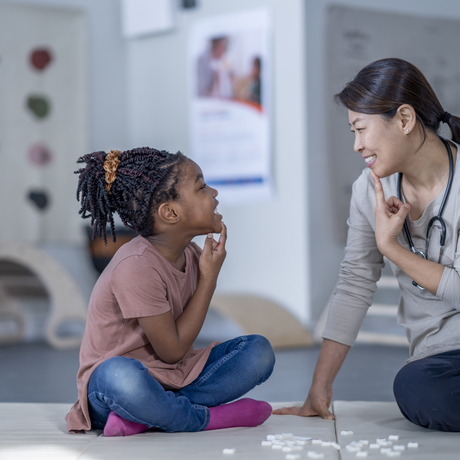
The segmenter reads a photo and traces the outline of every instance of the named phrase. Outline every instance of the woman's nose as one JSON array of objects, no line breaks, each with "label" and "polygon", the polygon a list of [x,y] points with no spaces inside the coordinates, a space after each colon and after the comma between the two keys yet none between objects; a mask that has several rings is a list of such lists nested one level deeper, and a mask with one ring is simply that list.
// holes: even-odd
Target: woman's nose
[{"label": "woman's nose", "polygon": [[355,138],[354,145],[354,151],[358,153],[360,153],[363,149],[363,147],[360,136],[356,136]]}]

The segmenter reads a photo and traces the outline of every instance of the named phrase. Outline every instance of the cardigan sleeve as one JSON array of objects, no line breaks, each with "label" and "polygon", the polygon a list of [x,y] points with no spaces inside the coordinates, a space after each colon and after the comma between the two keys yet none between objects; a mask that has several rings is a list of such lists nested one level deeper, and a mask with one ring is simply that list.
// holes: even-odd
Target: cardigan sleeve
[{"label": "cardigan sleeve", "polygon": [[453,260],[453,267],[445,267],[440,281],[436,295],[439,299],[448,302],[451,306],[457,310],[460,310],[460,257],[459,236],[457,233],[457,239],[455,252]]},{"label": "cardigan sleeve", "polygon": [[322,337],[350,346],[354,344],[360,327],[370,305],[384,264],[383,256],[378,249],[375,238],[374,224],[375,195],[373,186],[370,182],[370,175],[364,172],[353,185],[353,189],[348,222],[348,234],[344,257],[339,274],[339,278],[329,310],[327,322]]}]

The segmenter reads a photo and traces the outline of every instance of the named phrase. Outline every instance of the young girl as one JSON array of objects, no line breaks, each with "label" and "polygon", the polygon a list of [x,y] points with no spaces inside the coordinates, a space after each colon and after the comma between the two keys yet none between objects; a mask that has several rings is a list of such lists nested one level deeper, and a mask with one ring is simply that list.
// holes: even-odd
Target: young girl
[{"label": "young girl", "polygon": [[[239,337],[223,343],[214,342],[206,348],[193,350],[193,344],[203,324],[226,253],[227,230],[217,209],[217,191],[206,185],[202,172],[198,165],[180,153],[174,154],[149,148],[140,148],[128,151],[97,152],[83,156],[77,161],[87,165],[78,171],[79,177],[77,199],[81,199],[81,213],[83,218],[91,217],[94,234],[107,239],[106,227],[109,223],[115,239],[113,213],[117,212],[125,225],[140,235],[120,248],[96,283],[90,301],[87,323],[80,354],[80,368],[77,376],[78,400],[66,418],[69,432],[103,428],[105,436],[126,436],[154,428],[168,432],[209,430],[239,426],[258,426],[271,415],[271,407],[268,403],[245,398],[226,405],[269,378],[275,362],[273,349],[265,338],[257,335]],[[208,234],[202,251],[191,241],[195,236]],[[219,242],[214,241],[212,233],[220,233]]]}]

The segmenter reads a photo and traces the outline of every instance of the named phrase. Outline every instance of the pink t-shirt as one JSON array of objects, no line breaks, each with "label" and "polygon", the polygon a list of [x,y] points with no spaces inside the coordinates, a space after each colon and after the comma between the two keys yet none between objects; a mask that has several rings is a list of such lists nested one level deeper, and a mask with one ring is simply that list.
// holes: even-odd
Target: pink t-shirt
[{"label": "pink t-shirt", "polygon": [[191,350],[176,364],[165,363],[158,357],[139,324],[137,318],[159,315],[171,310],[175,319],[180,316],[196,289],[199,278],[199,260],[201,249],[194,243],[190,243],[185,250],[186,264],[185,273],[175,269],[156,249],[147,239],[138,236],[120,248],[99,278],[93,290],[89,305],[87,322],[80,352],[80,368],[77,375],[78,399],[66,417],[68,430],[72,432],[91,429],[87,398],[87,387],[91,374],[99,364],[114,356],[123,356],[137,359],[147,367],[151,375],[167,389],[179,389],[188,385],[196,379],[204,367],[212,348],[216,342],[203,349]]}]

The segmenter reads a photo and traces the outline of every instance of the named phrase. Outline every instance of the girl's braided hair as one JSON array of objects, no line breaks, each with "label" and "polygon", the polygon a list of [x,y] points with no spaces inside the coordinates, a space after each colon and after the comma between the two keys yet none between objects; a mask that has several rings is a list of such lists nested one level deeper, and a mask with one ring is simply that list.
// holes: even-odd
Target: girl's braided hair
[{"label": "girl's braided hair", "polygon": [[74,172],[79,175],[77,193],[77,200],[81,201],[81,207],[79,212],[83,218],[91,218],[91,224],[93,228],[93,239],[97,236],[102,237],[107,245],[107,225],[110,224],[113,241],[116,241],[115,228],[113,217],[114,212],[118,213],[124,225],[145,237],[153,234],[154,224],[153,214],[162,202],[179,199],[177,188],[181,175],[181,167],[187,157],[179,152],[175,154],[146,147],[121,152],[111,151],[107,154],[102,151],[95,152],[81,156],[76,163],[86,163],[86,166]]}]

